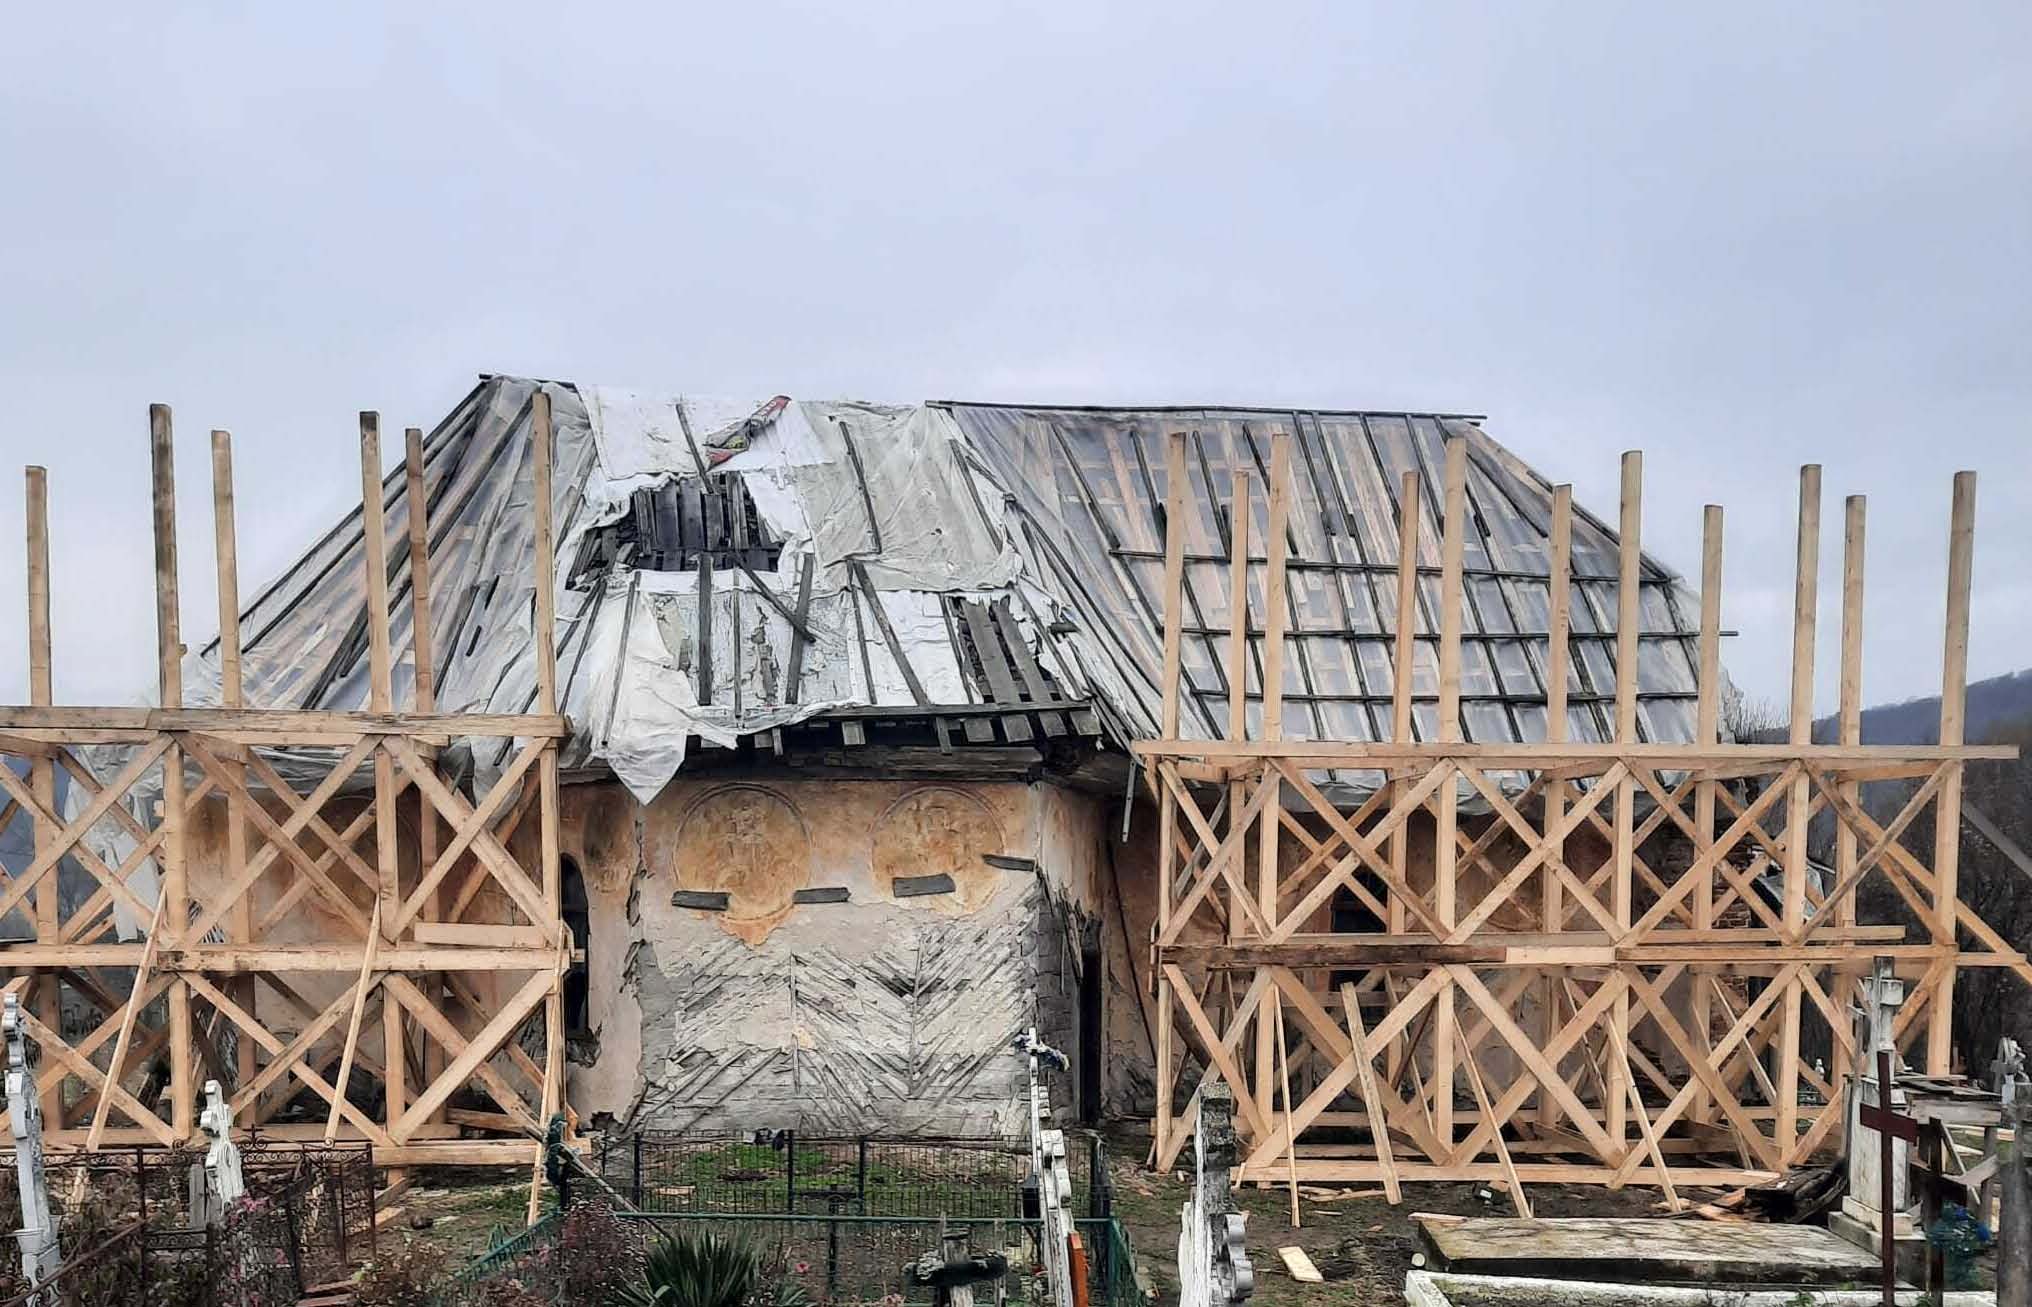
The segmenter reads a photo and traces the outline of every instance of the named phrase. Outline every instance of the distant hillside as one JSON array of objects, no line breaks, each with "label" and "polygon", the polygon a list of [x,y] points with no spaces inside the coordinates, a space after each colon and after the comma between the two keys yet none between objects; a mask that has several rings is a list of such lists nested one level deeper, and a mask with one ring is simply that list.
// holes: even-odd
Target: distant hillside
[{"label": "distant hillside", "polygon": [[[1995,727],[2032,715],[2032,668],[1968,684],[1966,738],[1979,742]],[[1932,744],[1937,742],[1940,704],[1936,696],[1865,708],[1862,715],[1861,732],[1863,744]],[[1834,741],[1837,733],[1837,719],[1832,716],[1815,721],[1815,741]]]}]

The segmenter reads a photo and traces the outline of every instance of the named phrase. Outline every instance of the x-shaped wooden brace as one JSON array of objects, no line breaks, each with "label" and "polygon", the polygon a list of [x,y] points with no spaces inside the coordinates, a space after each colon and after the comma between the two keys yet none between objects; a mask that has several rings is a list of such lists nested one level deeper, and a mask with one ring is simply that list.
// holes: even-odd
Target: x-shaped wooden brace
[{"label": "x-shaped wooden brace", "polygon": [[1689,868],[1645,913],[1623,937],[1624,944],[1636,944],[1649,937],[1672,912],[1676,904],[1688,895],[1722,864],[1748,831],[1756,827],[1763,813],[1787,790],[1787,783],[1799,774],[1800,764],[1795,761],[1787,764],[1774,783],[1747,806],[1721,836],[1694,858]]},{"label": "x-shaped wooden brace", "polygon": [[[339,1088],[319,1074],[309,1063],[310,1046],[303,1046],[282,1068],[331,1105],[336,1104],[339,1112],[369,1138],[385,1146],[394,1142],[380,1124],[345,1097]],[[185,973],[190,986],[241,1032],[270,1054],[273,1068],[286,1052],[283,1042],[222,990],[197,973]],[[354,996],[350,986],[340,999],[349,1008]]]},{"label": "x-shaped wooden brace", "polygon": [[1555,827],[1542,835],[1530,825],[1478,769],[1467,767],[1462,770],[1499,819],[1523,840],[1530,850],[1446,937],[1446,942],[1459,943],[1469,939],[1480,926],[1541,863],[1558,876],[1585,909],[1612,933],[1619,928],[1616,920],[1559,856],[1566,838],[1621,781],[1625,770],[1619,761],[1573,808],[1569,809]]},{"label": "x-shaped wooden brace", "polygon": [[[1743,1108],[1718,1071],[1737,1042],[1748,1035],[1762,1016],[1790,984],[1799,964],[1791,964],[1782,969],[1712,1050],[1703,1049],[1685,1032],[1662,995],[1634,966],[1623,970],[1631,992],[1642,1003],[1700,1085],[1705,1087],[1745,1144],[1765,1166],[1777,1166],[1780,1152]],[[1663,1134],[1691,1104],[1697,1089],[1691,1080],[1653,1120],[1655,1128]],[[1625,1159],[1617,1174],[1618,1182],[1625,1182],[1641,1163],[1640,1155]]]},{"label": "x-shaped wooden brace", "polygon": [[451,1095],[476,1075],[479,1067],[491,1058],[545,999],[561,978],[558,968],[550,967],[537,971],[518,989],[416,1098],[390,1130],[396,1141],[406,1143],[424,1126]]},{"label": "x-shaped wooden brace", "polygon": [[[1422,899],[1401,882],[1374,842],[1384,839],[1424,807],[1426,797],[1453,777],[1457,765],[1451,760],[1439,760],[1425,777],[1396,799],[1390,811],[1367,837],[1344,822],[1334,825],[1335,833],[1348,843],[1351,850],[1320,883],[1314,886],[1283,919],[1270,935],[1270,943],[1285,943],[1342,885],[1346,884],[1365,866],[1405,899],[1407,906],[1436,932],[1441,929]],[[1296,776],[1296,786],[1322,814],[1333,808],[1297,771],[1282,760],[1277,760],[1280,773],[1289,782]]]},{"label": "x-shaped wooden brace", "polygon": [[[555,916],[547,907],[542,894],[508,852],[494,838],[483,817],[476,821],[473,806],[442,782],[431,763],[421,758],[409,742],[398,736],[386,736],[381,746],[391,753],[427,799],[461,836],[470,831],[469,846],[533,924],[549,927]],[[530,752],[555,746],[530,745]]]},{"label": "x-shaped wooden brace", "polygon": [[152,911],[129,890],[122,875],[106,865],[84,842],[83,837],[112,810],[147,770],[168,750],[171,741],[164,735],[141,747],[116,778],[96,795],[75,820],[65,825],[55,813],[46,808],[10,768],[0,767],[0,788],[10,793],[18,805],[44,823],[57,827],[57,837],[41,848],[26,870],[11,879],[4,893],[0,893],[0,919],[13,910],[68,853],[97,880],[106,891],[125,902],[138,918],[146,919]]},{"label": "x-shaped wooden brace", "polygon": [[[1388,837],[1392,824],[1388,818],[1372,835],[1364,837],[1359,825],[1391,799],[1388,789],[1379,789],[1350,817],[1344,817],[1301,769],[1285,760],[1276,760],[1280,774],[1331,831],[1331,841],[1321,847],[1331,858],[1343,844],[1351,851],[1347,858],[1361,858],[1393,894],[1435,934],[1442,928],[1423,897],[1396,873],[1378,847],[1379,841]],[[1369,907],[1379,921],[1388,919],[1388,908],[1372,896],[1358,879],[1359,865],[1350,871],[1346,857],[1328,872],[1326,880],[1337,879]],[[1280,921],[1290,923],[1297,909],[1282,914]],[[1314,891],[1308,891],[1301,902],[1316,898]]]},{"label": "x-shaped wooden brace", "polygon": [[[1375,1027],[1369,1030],[1360,1052],[1371,1059],[1387,1049],[1391,1043],[1451,982],[1444,969],[1436,968],[1427,973]],[[1293,1133],[1303,1133],[1359,1075],[1352,1054],[1329,1071],[1291,1114]],[[1278,1143],[1266,1134],[1258,1137],[1256,1147],[1247,1164],[1255,1167],[1275,1157]]]},{"label": "x-shaped wooden brace", "polygon": [[1226,838],[1216,838],[1189,792],[1167,768],[1161,777],[1178,807],[1200,839],[1203,847],[1212,849],[1208,865],[1173,910],[1170,921],[1159,943],[1168,945],[1176,942],[1197,906],[1216,882],[1225,882],[1230,889],[1228,904],[1250,920],[1260,934],[1269,934],[1270,929],[1248,888],[1243,884],[1239,866],[1250,826],[1276,798],[1276,785],[1264,781],[1230,823]]}]

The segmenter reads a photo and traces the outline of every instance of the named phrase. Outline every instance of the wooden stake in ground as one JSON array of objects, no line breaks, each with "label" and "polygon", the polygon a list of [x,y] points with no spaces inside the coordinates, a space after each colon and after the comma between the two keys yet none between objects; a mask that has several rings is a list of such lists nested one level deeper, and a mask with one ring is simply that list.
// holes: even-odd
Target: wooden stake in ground
[{"label": "wooden stake in ground", "polygon": [[1271,1003],[1274,1020],[1277,1059],[1279,1064],[1282,1084],[1291,1212],[1291,1225],[1295,1229],[1301,1226],[1295,1150],[1295,1131],[1293,1120],[1288,1055],[1282,1001]]}]

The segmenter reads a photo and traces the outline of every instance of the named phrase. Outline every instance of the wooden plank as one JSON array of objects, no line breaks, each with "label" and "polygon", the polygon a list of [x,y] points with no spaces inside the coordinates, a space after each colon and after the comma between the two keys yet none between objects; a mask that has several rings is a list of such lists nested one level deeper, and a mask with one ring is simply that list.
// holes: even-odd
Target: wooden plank
[{"label": "wooden plank", "polygon": [[[45,468],[32,466],[25,469],[27,652],[31,703],[47,707],[53,700],[47,478]],[[31,756],[28,780],[40,811],[32,815],[31,826],[36,853],[42,854],[57,835],[60,826],[49,818],[55,814],[55,764],[51,755]],[[34,895],[35,936],[46,943],[59,938],[60,903],[56,876],[47,876],[36,884]],[[37,980],[29,1001],[44,1023],[52,1029],[60,1027],[61,987],[56,977]],[[60,1092],[43,1095],[41,1109],[45,1120],[58,1129],[66,1124],[65,1106]],[[0,833],[7,830],[18,804],[10,800],[0,806]]]},{"label": "wooden plank", "polygon": [[713,564],[710,552],[701,552],[698,558],[696,602],[696,678],[699,704],[709,706],[713,703],[714,671],[712,659],[712,608]]},{"label": "wooden plank", "polygon": [[1461,1061],[1478,1109],[1490,1130],[1490,1138],[1519,1217],[1528,1220],[1532,1219],[1532,1211],[1503,1134],[1472,1049],[1456,1027],[1454,1034]]},{"label": "wooden plank", "polygon": [[853,573],[866,597],[884,643],[903,677],[915,703],[920,706],[930,706],[930,701],[916,672],[906,655],[883,605],[880,594],[873,585],[861,560],[853,559],[849,562]]},{"label": "wooden plank", "polygon": [[51,656],[47,489],[47,471],[39,466],[29,466],[25,471],[27,565],[27,622],[30,699],[35,705],[49,705],[53,700]]},{"label": "wooden plank", "polygon": [[532,450],[534,566],[534,637],[536,660],[537,712],[546,715],[557,713],[556,617],[552,469],[554,439],[551,398],[547,386],[539,385],[532,399]]},{"label": "wooden plank", "polygon": [[[1439,733],[1442,744],[1462,740],[1460,698],[1461,690],[1460,647],[1463,613],[1463,561],[1465,532],[1466,444],[1457,436],[1445,442],[1442,537],[1441,620],[1439,707]],[[1432,1078],[1435,1134],[1443,1147],[1450,1147],[1454,1139],[1455,1099],[1456,1012],[1452,987],[1436,997],[1435,1008]],[[1450,776],[1436,797],[1434,907],[1443,927],[1450,929],[1456,925],[1458,860],[1457,827],[1458,783]]]},{"label": "wooden plank", "polygon": [[1183,616],[1182,586],[1186,532],[1184,517],[1186,510],[1185,433],[1174,430],[1166,439],[1166,463],[1165,544],[1162,600],[1164,623],[1160,685],[1160,734],[1167,739],[1178,737]]},{"label": "wooden plank", "polygon": [[[1280,1246],[1277,1251],[1290,1277],[1296,1282],[1310,1284],[1324,1283],[1324,1277],[1304,1250],[1297,1246]],[[1296,1191],[1294,1187],[1294,1211],[1296,1207]],[[1293,1228],[1297,1228],[1297,1222],[1294,1217]],[[1293,1173],[1295,1186],[1295,1160]]]},{"label": "wooden plank", "polygon": [[[1977,474],[1964,470],[1954,476],[1951,510],[1939,742],[1948,748],[1963,743],[1966,728],[1966,687]],[[1935,821],[1934,874],[1936,882],[1933,917],[1929,923],[1936,942],[1954,943],[1959,899],[1959,822],[1944,819]],[[1952,1003],[1957,967],[1950,961],[1940,969],[1929,1015],[1926,1060],[1928,1075],[1949,1074],[1952,1060]],[[1952,814],[1962,811],[1962,767],[1952,765],[1937,798],[1937,813]]]},{"label": "wooden plank", "polygon": [[[1056,697],[1035,655],[1031,650],[1007,598],[996,599],[989,611],[994,625],[1000,632],[1003,644],[1009,653],[1033,704],[1049,703]],[[1062,736],[1068,731],[1062,714],[1055,710],[1039,711],[1039,722],[1047,736]]]},{"label": "wooden plank", "polygon": [[181,644],[179,625],[177,549],[175,515],[174,459],[171,409],[164,404],[150,404],[151,470],[156,605],[159,705],[168,710],[182,707]]},{"label": "wooden plank", "polygon": [[[132,980],[129,999],[124,1006],[106,1077],[107,1085],[117,1087],[122,1077],[127,1053],[136,1020],[143,1005],[151,970],[162,943],[162,929],[167,898],[160,895],[149,927],[147,941]],[[87,1138],[87,1151],[97,1151],[104,1134],[107,1116],[114,1094],[109,1092],[101,1095]]]},{"label": "wooden plank", "polygon": [[405,491],[408,521],[410,589],[412,616],[411,635],[414,694],[413,710],[421,715],[435,712],[435,666],[432,627],[428,499],[425,484],[425,460],[422,430],[412,427],[405,430]]},{"label": "wooden plank", "polygon": [[454,1091],[463,1086],[481,1064],[492,1056],[555,987],[556,974],[547,968],[534,974],[509,998],[432,1083],[427,1086],[389,1130],[397,1142],[407,1143]]},{"label": "wooden plank", "polygon": [[1252,512],[1250,471],[1239,464],[1233,474],[1230,507],[1230,563],[1229,596],[1230,622],[1228,660],[1229,706],[1226,738],[1238,741],[1247,739],[1246,686],[1249,661],[1248,630],[1249,598],[1248,575],[1249,530]]},{"label": "wooden plank", "polygon": [[[1012,671],[985,607],[977,601],[962,600],[961,614],[988,682],[993,701],[1000,704],[1021,704],[1021,694],[1016,685]],[[1002,717],[1003,728],[1012,744],[1030,740],[1033,734],[1026,717],[1019,713]]]},{"label": "wooden plank", "polygon": [[[1392,668],[1392,741],[1401,745],[1413,742],[1413,703],[1417,609],[1417,560],[1419,537],[1420,486],[1417,471],[1407,468],[1400,477],[1397,503],[1399,519]],[[1387,852],[1394,882],[1404,885],[1408,870],[1409,826],[1392,833]],[[1402,895],[1393,888],[1387,895],[1386,923],[1392,931],[1402,931],[1406,920],[1406,906]],[[1398,1067],[1399,1050],[1393,1044],[1388,1068],[1394,1073]],[[1393,803],[1402,786],[1392,783]]]},{"label": "wooden plank", "polygon": [[[340,1101],[346,1098],[369,992],[372,987],[374,966],[381,939],[381,904],[377,900],[372,916],[356,984],[353,990],[347,1030],[335,1083],[336,1093],[331,1105],[325,1128],[324,1141],[329,1145],[336,1139],[340,1115]],[[399,1047],[393,1051],[399,1055]]]},{"label": "wooden plank", "polygon": [[1272,434],[1265,547],[1267,568],[1263,622],[1261,739],[1274,741],[1283,738],[1282,724],[1284,645],[1289,614],[1287,565],[1289,542],[1289,517],[1292,489],[1289,434],[1281,431]]},{"label": "wooden plank", "polygon": [[799,702],[808,639],[806,632],[815,564],[815,555],[807,551],[802,557],[794,619],[791,624],[793,632],[785,681],[785,704],[795,704]]},{"label": "wooden plank", "polygon": [[1343,981],[1340,990],[1351,1041],[1351,1055],[1355,1060],[1357,1082],[1382,1175],[1386,1196],[1393,1206],[1402,1202],[1402,1193],[1372,1063],[1366,1050],[1367,1036],[1353,982]]},{"label": "wooden plank", "polygon": [[1289,1194],[1292,1229],[1301,1228],[1301,1219],[1297,1174],[1296,1131],[1293,1120],[1294,1101],[1291,1093],[1290,1067],[1281,995],[1269,995],[1268,1000],[1274,1024],[1275,1056],[1280,1069],[1285,1139],[1289,1171]]},{"label": "wooden plank", "polygon": [[[1795,745],[1811,743],[1813,712],[1813,679],[1816,636],[1821,502],[1821,468],[1810,463],[1801,468],[1793,633],[1789,741]],[[1811,782],[1803,770],[1789,788],[1784,842],[1782,915],[1786,929],[1797,932],[1803,928],[1806,909]],[[1795,981],[1784,995],[1776,1065],[1777,1137],[1783,1160],[1789,1160],[1797,1138],[1799,1066],[1802,992]]]},{"label": "wooden plank", "polygon": [[218,736],[277,736],[290,743],[321,735],[490,736],[526,736],[560,737],[569,733],[568,724],[558,715],[465,713],[444,715],[389,712],[282,709],[45,707],[32,705],[0,705],[0,728],[31,734],[48,730],[66,734],[65,742],[121,741],[129,737],[184,732]]}]

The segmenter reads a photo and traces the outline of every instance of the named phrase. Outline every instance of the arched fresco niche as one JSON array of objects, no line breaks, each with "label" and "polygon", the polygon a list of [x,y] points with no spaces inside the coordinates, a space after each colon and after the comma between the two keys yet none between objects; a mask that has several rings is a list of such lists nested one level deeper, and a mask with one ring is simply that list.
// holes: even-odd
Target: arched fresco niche
[{"label": "arched fresco niche", "polygon": [[918,901],[944,910],[970,912],[989,901],[1006,873],[983,863],[981,855],[1004,852],[1002,831],[990,808],[980,798],[964,790],[942,786],[930,786],[910,791],[891,804],[875,822],[871,865],[877,889],[892,894],[896,878],[949,874],[955,885],[955,894],[930,896]]},{"label": "arched fresco niche", "polygon": [[766,937],[790,912],[795,892],[810,883],[811,855],[809,836],[796,808],[783,795],[761,786],[743,784],[721,787],[703,796],[687,811],[680,825],[671,871],[676,888],[728,894],[727,911],[710,913],[728,931],[753,946]]}]

